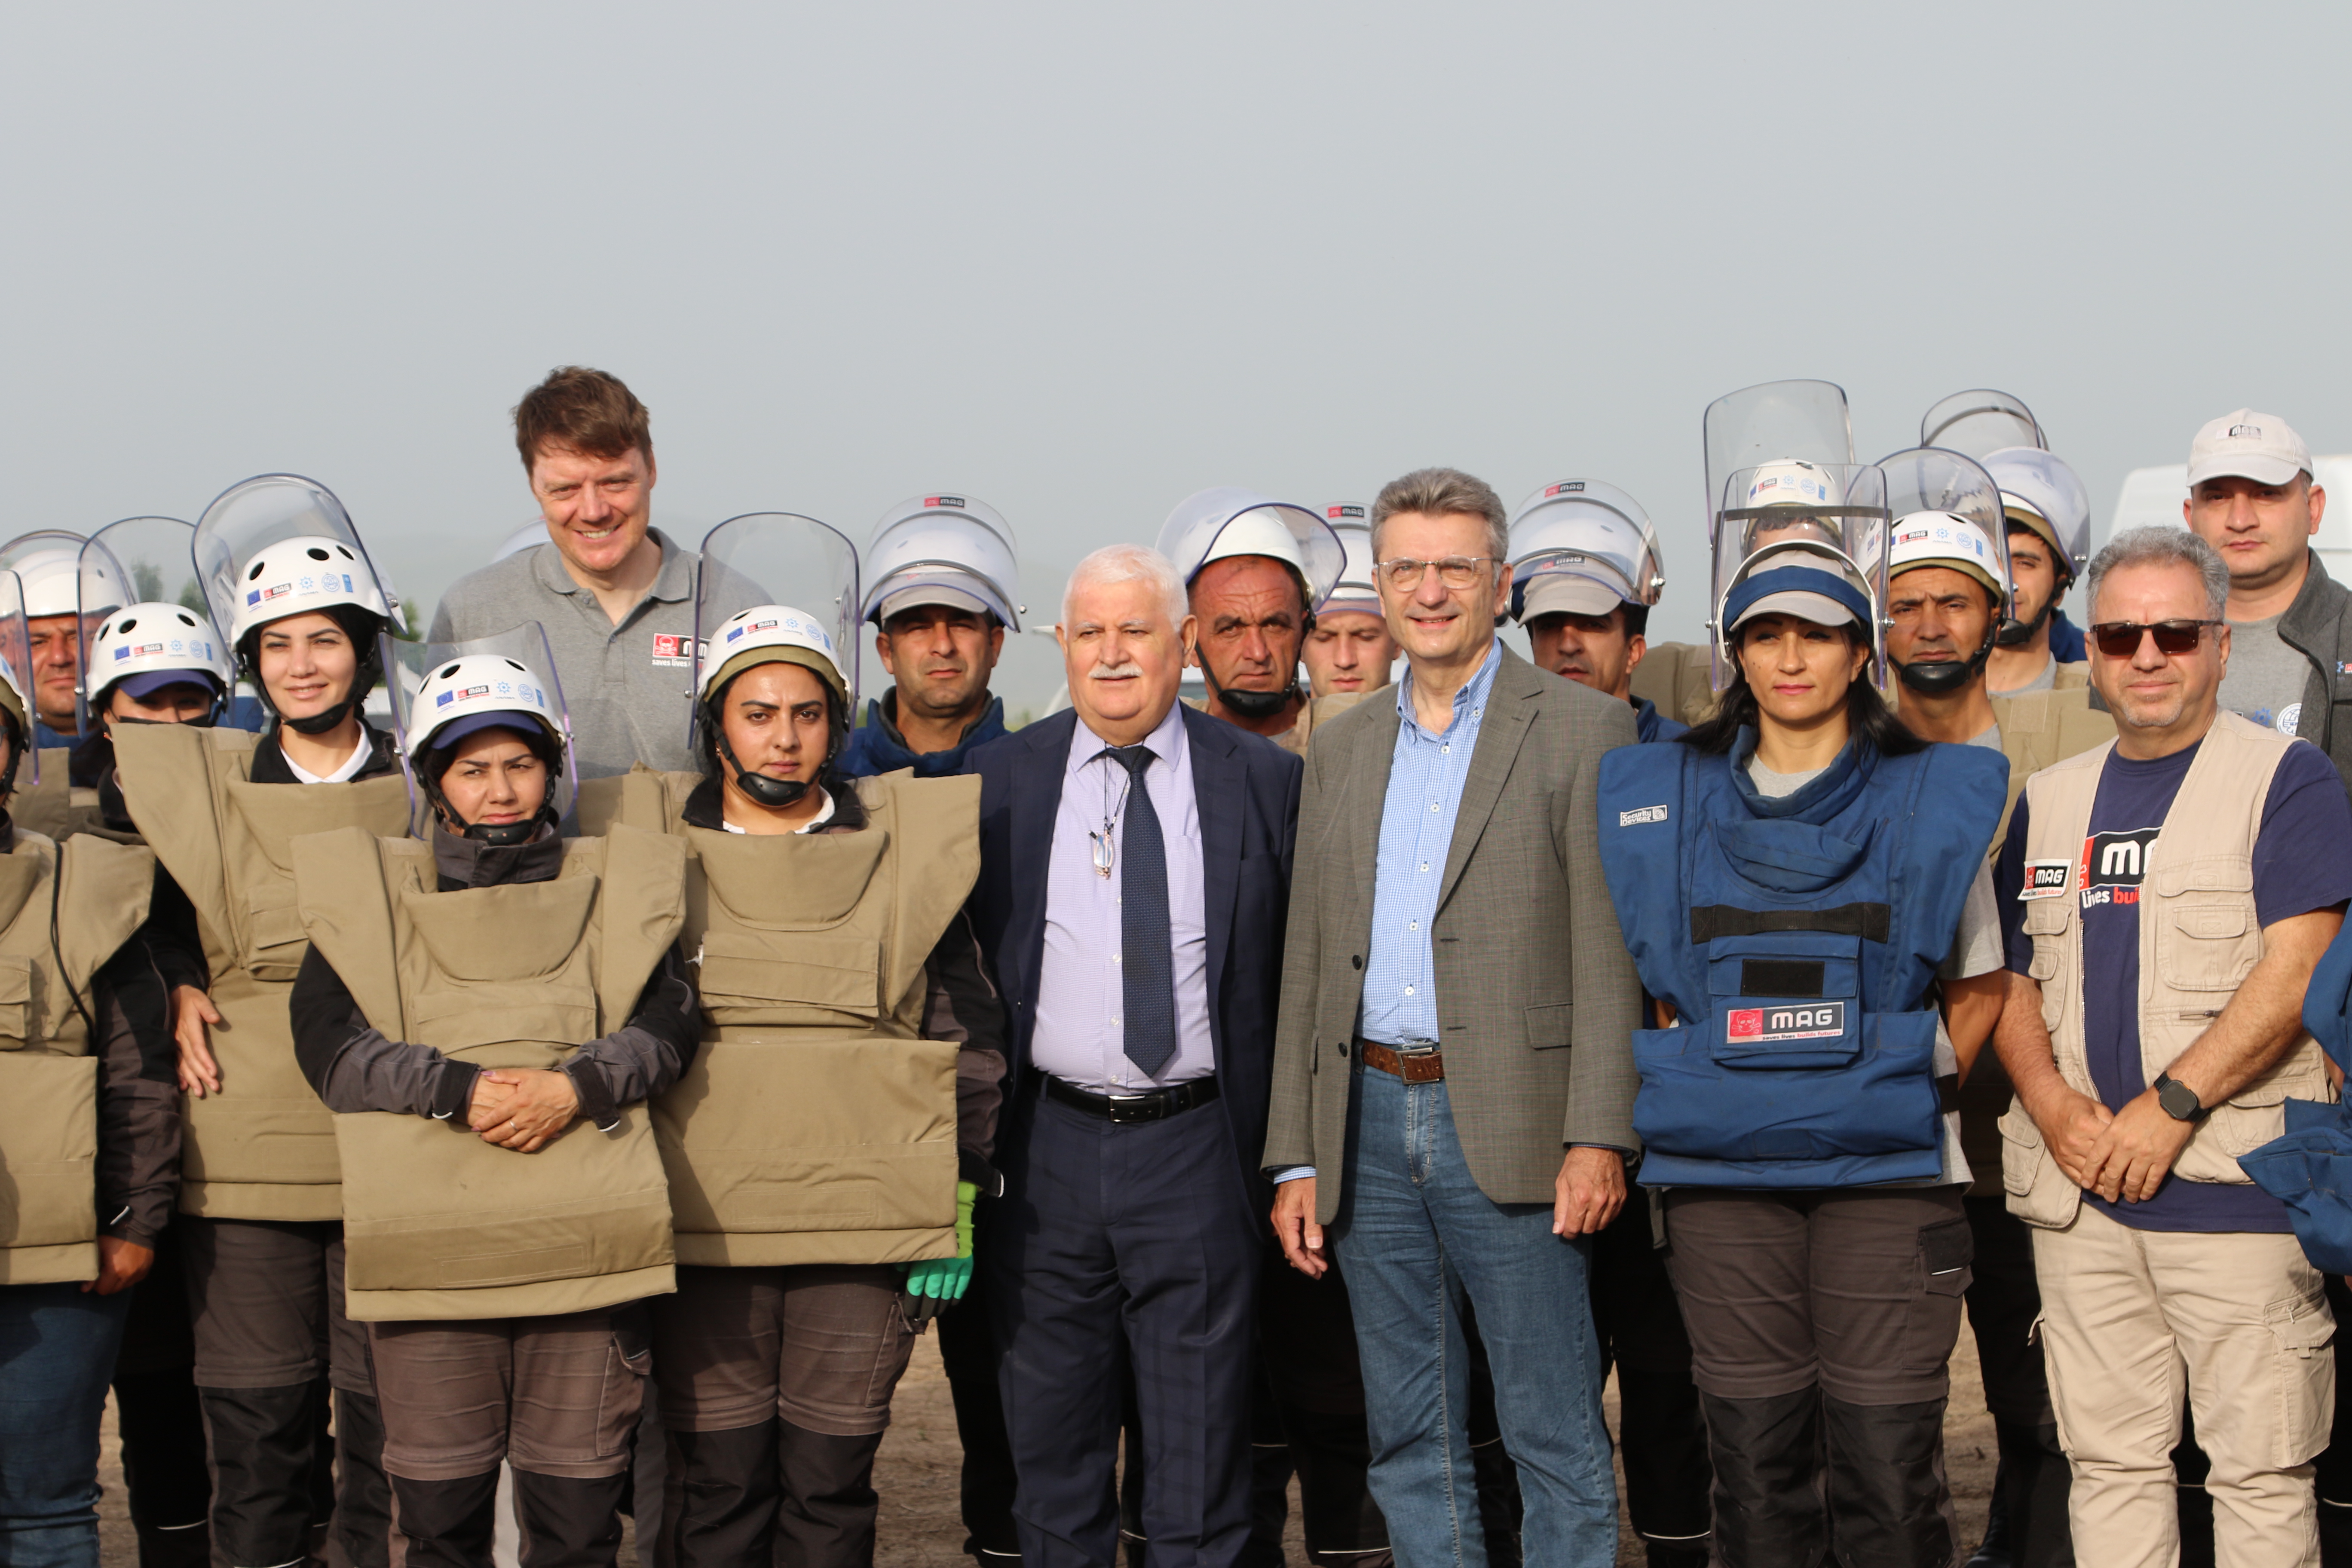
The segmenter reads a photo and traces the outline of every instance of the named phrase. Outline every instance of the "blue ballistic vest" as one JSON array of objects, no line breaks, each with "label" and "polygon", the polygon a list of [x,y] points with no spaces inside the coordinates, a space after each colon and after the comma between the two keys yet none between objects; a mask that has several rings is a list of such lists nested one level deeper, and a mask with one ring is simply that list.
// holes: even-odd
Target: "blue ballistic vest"
[{"label": "blue ballistic vest", "polygon": [[1830,768],[1792,795],[1772,800],[1758,795],[1745,770],[1756,736],[1744,730],[1728,758],[1671,743],[1615,749],[1601,759],[1600,848],[1612,900],[1645,990],[1675,1007],[1678,1026],[1636,1031],[1633,1047],[1641,1079],[1633,1121],[1645,1148],[1640,1180],[1649,1185],[1816,1188],[1936,1178],[1941,1169],[1941,1103],[1933,1064],[1937,1018],[1929,984],[1952,946],[1962,906],[2005,805],[2007,759],[1990,749],[1940,744],[1891,758],[1856,736]]},{"label": "blue ballistic vest", "polygon": [[[2286,1134],[2237,1158],[2240,1168],[2260,1188],[2287,1205],[2291,1224],[2312,1266],[2327,1274],[2352,1275],[2352,1105],[2287,1099],[2284,1103]],[[2339,1068],[2352,1060],[2352,923],[2348,923],[2316,966],[2306,989],[2303,1011],[2304,1025]]]}]

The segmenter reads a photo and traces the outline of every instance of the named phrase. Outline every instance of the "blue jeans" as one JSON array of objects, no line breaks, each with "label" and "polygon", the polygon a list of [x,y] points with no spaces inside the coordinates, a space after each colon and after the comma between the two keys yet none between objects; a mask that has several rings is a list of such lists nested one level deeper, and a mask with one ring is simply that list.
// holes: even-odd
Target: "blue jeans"
[{"label": "blue jeans", "polygon": [[104,1297],[83,1292],[76,1283],[0,1287],[0,1568],[97,1568],[99,1549],[96,1506],[100,1418],[131,1296],[128,1291]]},{"label": "blue jeans", "polygon": [[1553,1237],[1549,1204],[1496,1205],[1484,1194],[1467,1168],[1455,1133],[1444,1081],[1414,1085],[1359,1067],[1352,1077],[1342,1203],[1328,1233],[1348,1280],[1363,1372],[1371,1451],[1370,1479],[1401,1568],[1486,1568],[1467,1427],[1469,1366],[1462,1320],[1465,1298],[1491,1361],[1502,1441],[1517,1467],[1525,1505],[1521,1545],[1527,1568],[1607,1568],[1617,1561],[1617,1501],[1601,1403],[1602,1372],[1589,1306],[1589,1242]]}]

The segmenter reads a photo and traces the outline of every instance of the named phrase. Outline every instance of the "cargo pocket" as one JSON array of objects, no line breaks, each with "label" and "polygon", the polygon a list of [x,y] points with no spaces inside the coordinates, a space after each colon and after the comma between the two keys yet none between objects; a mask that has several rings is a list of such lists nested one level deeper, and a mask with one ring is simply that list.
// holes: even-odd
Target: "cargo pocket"
[{"label": "cargo pocket", "polygon": [[29,1043],[33,993],[31,961],[20,956],[0,955],[0,1051],[19,1049]]},{"label": "cargo pocket", "polygon": [[2008,1211],[2028,1224],[2043,1228],[2063,1228],[2073,1222],[2079,1209],[2082,1190],[2063,1172],[2043,1141],[2038,1127],[2020,1103],[2014,1100],[1996,1123],[2002,1137],[2002,1176]]},{"label": "cargo pocket", "polygon": [[2165,868],[2155,876],[2155,908],[2143,908],[2142,920],[2155,920],[2154,955],[2162,984],[2179,992],[2234,992],[2263,954],[2263,938],[2256,918],[2251,862],[2243,858],[2216,857]]},{"label": "cargo pocket", "polygon": [[1923,1288],[1928,1295],[1961,1297],[1972,1282],[1973,1235],[1965,1217],[1939,1222],[1923,1228],[1919,1234],[1919,1253],[1923,1274]]},{"label": "cargo pocket", "polygon": [[2278,1382],[2278,1412],[2273,1462],[2283,1469],[2308,1462],[2328,1445],[2333,1416],[2335,1357],[2327,1352],[2336,1327],[2325,1298],[2315,1289],[2307,1296],[2299,1294],[2264,1304],[2263,1320],[2274,1339]]},{"label": "cargo pocket", "polygon": [[641,1415],[652,1358],[642,1306],[634,1304],[613,1312],[613,1331],[607,1342],[595,1433],[596,1455],[601,1460],[625,1453]]},{"label": "cargo pocket", "polygon": [[2071,982],[2067,963],[2067,931],[2072,913],[2069,899],[2037,899],[2028,903],[2021,926],[2033,942],[2028,974],[2041,986],[2042,1020],[2054,1040],[2064,1019]]}]

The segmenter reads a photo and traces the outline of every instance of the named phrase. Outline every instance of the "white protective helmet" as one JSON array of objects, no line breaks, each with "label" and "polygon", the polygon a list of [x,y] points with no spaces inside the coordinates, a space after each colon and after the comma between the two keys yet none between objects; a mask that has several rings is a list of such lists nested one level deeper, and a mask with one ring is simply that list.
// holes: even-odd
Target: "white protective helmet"
[{"label": "white protective helmet", "polygon": [[404,745],[411,758],[483,729],[500,727],[521,730],[534,723],[561,752],[564,733],[553,694],[529,666],[504,655],[478,653],[460,656],[428,671],[411,700],[412,720]]},{"label": "white protective helmet", "polygon": [[1844,504],[1844,487],[1841,478],[1833,469],[1791,458],[1759,465],[1750,476],[1745,504],[1751,508],[1781,505],[1835,507]]},{"label": "white protective helmet", "polygon": [[62,544],[34,549],[16,557],[11,563],[24,586],[26,615],[31,618],[78,615],[79,606],[79,545]]},{"label": "white protective helmet", "polygon": [[2005,605],[2009,599],[2005,550],[1997,546],[1979,524],[1950,511],[1925,510],[1906,514],[1894,523],[1889,562],[1889,581],[1912,569],[1928,565],[1950,567],[1976,579],[1992,593],[1996,605]]},{"label": "white protective helmet", "polygon": [[870,583],[860,614],[877,627],[901,610],[925,605],[943,605],[975,614],[988,614],[1012,631],[1020,631],[1016,545],[1011,526],[992,506],[971,496],[936,492],[902,500],[879,521],[862,559],[862,571]]},{"label": "white protective helmet", "polygon": [[241,644],[247,632],[286,617],[348,605],[365,610],[388,623],[392,616],[371,565],[346,542],[326,536],[297,536],[268,544],[242,563],[236,575],[235,609],[228,633],[232,647]]},{"label": "white protective helmet", "polygon": [[[707,702],[713,694],[740,672],[762,663],[789,662],[809,668],[845,704],[848,700],[848,688],[841,671],[834,637],[818,616],[787,606],[765,604],[738,614],[719,627],[702,656],[702,676],[697,693],[698,702]],[[846,737],[836,737],[837,745]]]},{"label": "white protective helmet", "polygon": [[1215,560],[1259,554],[1285,563],[1299,574],[1309,611],[1330,596],[1345,568],[1345,551],[1339,537],[1324,517],[1310,510],[1237,487],[1218,487],[1200,491],[1180,502],[1163,523],[1156,547],[1173,563],[1187,589],[1203,567]]},{"label": "white protective helmet", "polygon": [[104,709],[110,691],[121,686],[140,698],[173,684],[209,684],[218,703],[233,689],[235,676],[226,646],[207,618],[180,605],[146,601],[106,615],[92,634],[89,645],[89,706],[93,714]]}]

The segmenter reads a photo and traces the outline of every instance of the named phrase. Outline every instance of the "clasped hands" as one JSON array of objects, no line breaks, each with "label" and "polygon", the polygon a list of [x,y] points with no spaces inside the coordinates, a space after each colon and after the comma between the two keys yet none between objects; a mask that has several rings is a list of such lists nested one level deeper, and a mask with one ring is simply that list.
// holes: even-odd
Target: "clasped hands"
[{"label": "clasped hands", "polygon": [[2029,1110],[2062,1172],[2080,1187],[2109,1202],[2140,1203],[2153,1197],[2194,1131],[2194,1124],[2176,1120],[2162,1109],[2153,1089],[2143,1090],[2118,1112],[2067,1086],[2051,1089]]},{"label": "clasped hands", "polygon": [[579,1114],[579,1097],[570,1077],[559,1071],[520,1068],[483,1069],[476,1078],[467,1111],[467,1124],[486,1142],[523,1153],[536,1152],[561,1135]]}]

